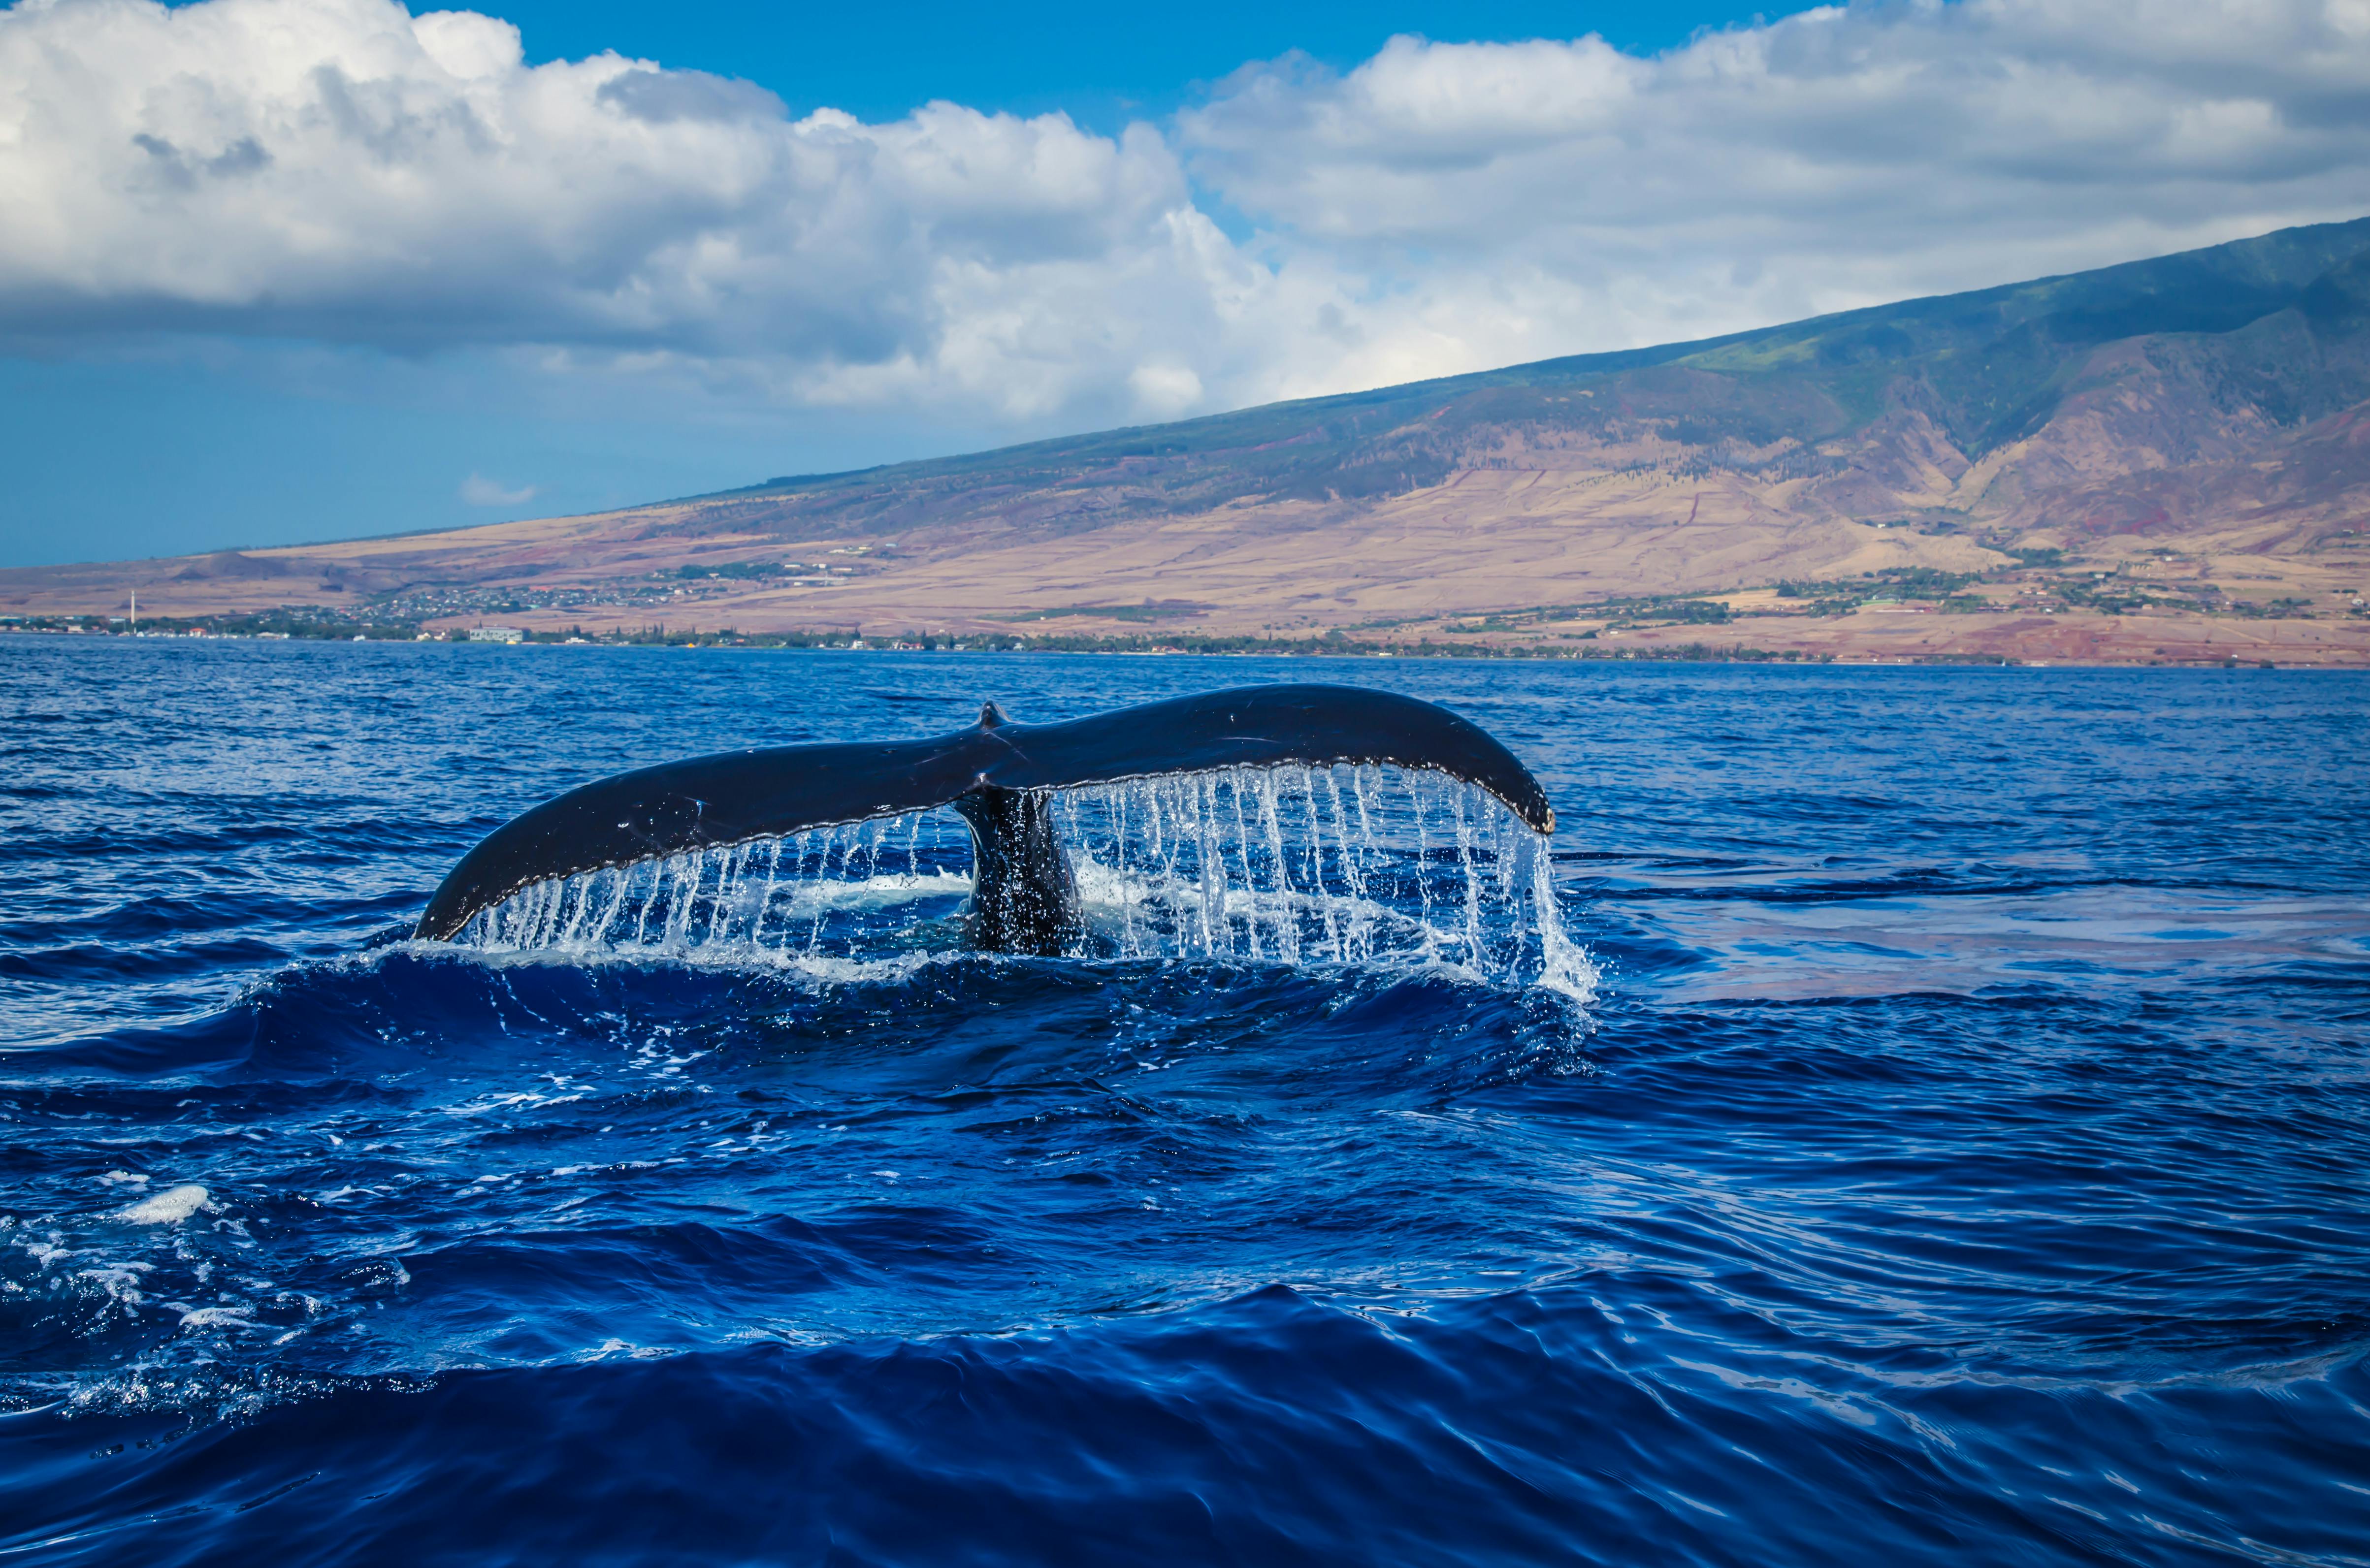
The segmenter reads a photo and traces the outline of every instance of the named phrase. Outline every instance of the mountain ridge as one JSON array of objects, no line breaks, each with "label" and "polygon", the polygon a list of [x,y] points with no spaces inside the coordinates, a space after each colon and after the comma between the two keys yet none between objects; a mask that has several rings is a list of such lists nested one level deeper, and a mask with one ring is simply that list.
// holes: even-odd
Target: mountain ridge
[{"label": "mountain ridge", "polygon": [[[1962,331],[1971,317],[2017,302],[2042,307],[2064,292],[2112,297],[2116,307],[2025,312],[2000,325],[2030,328],[2045,317],[2079,331],[2055,335],[2060,343],[2088,345],[2140,334],[2230,331],[2296,302],[2332,268],[2370,250],[2370,218],[2289,230],[2213,247],[1950,295],[1927,296],[1679,343],[1568,356],[1357,392],[1292,400],[1161,424],[1133,426],[961,454],[834,473],[786,476],[663,504],[748,500],[823,486],[925,479],[1042,456],[1087,456],[1114,442],[1122,444],[1115,458],[1171,455],[1196,434],[1362,410],[1502,388],[1536,388],[1700,361],[1703,370],[1764,372],[1812,355],[1814,345],[1832,339],[1817,357],[1825,368],[1874,361],[1896,344],[1923,353],[1942,345],[1916,342],[1905,328],[1946,312]],[[2037,396],[2001,417],[2038,428],[2048,406]],[[2202,297],[2200,290],[2219,284],[2230,292]],[[1977,438],[1977,452],[2001,442]]]},{"label": "mountain ridge", "polygon": [[2270,601],[2319,604],[2353,586],[2370,478],[2370,217],[1953,295],[1930,296],[1681,343],[1593,354],[844,473],[792,476],[608,514],[116,567],[0,571],[0,608],[42,613],[131,587],[198,604],[313,603],[444,624],[489,610],[538,625],[565,612],[588,626],[638,624],[662,607],[754,630],[881,621],[979,630],[1055,611],[1088,628],[1095,605],[1191,604],[1202,624],[1241,630],[1432,624],[1456,615],[1926,571],[1980,578],[2051,550],[2112,572],[2178,566],[2234,605],[2226,579],[2280,583]]}]

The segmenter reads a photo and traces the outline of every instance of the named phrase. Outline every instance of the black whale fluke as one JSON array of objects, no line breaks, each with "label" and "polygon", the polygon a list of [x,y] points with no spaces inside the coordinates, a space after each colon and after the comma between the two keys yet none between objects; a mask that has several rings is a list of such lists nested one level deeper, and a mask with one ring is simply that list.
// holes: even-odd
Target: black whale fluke
[{"label": "black whale fluke", "polygon": [[1432,704],[1393,693],[1317,684],[1274,684],[1171,699],[1060,724],[1014,724],[989,703],[973,727],[944,737],[897,742],[802,745],[743,750],[656,765],[586,784],[522,814],[475,846],[434,892],[415,934],[438,941],[454,936],[474,915],[534,883],[650,858],[949,805],[969,823],[976,848],[972,939],[984,949],[1051,954],[1063,950],[1078,930],[1077,898],[1049,809],[1053,790],[1162,774],[1292,764],[1375,763],[1438,770],[1490,791],[1537,832],[1552,832],[1555,817],[1538,783],[1505,748],[1472,723]]}]

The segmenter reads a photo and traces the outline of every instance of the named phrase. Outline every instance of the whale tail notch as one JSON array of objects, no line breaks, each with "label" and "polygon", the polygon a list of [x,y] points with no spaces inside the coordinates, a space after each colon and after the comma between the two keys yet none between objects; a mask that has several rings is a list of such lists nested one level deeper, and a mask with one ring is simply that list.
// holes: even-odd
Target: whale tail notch
[{"label": "whale tail notch", "polygon": [[949,735],[904,742],[804,745],[742,750],[662,764],[591,783],[519,815],[470,850],[435,891],[414,933],[420,939],[450,940],[478,912],[536,883],[667,855],[949,806],[969,825],[975,853],[969,936],[982,949],[1050,955],[1066,950],[1082,929],[1077,893],[1052,814],[1054,791],[1156,775],[1286,765],[1385,764],[1442,772],[1491,793],[1537,833],[1552,833],[1555,815],[1537,782],[1509,750],[1470,721],[1421,700],[1359,688],[1284,683],[1204,693],[1050,725],[1016,724],[988,702],[973,726]]}]

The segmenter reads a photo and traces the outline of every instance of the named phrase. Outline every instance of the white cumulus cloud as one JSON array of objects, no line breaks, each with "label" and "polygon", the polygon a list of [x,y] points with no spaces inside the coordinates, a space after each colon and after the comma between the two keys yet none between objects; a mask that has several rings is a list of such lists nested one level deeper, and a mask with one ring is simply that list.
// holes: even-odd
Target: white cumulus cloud
[{"label": "white cumulus cloud", "polygon": [[[1825,8],[1639,58],[1592,39],[1461,45],[1403,38],[1341,74],[1294,59],[1249,64],[1175,121],[1097,135],[1057,114],[1026,119],[938,102],[885,125],[827,110],[795,119],[762,86],[611,54],[529,67],[510,23],[467,11],[411,16],[393,0],[20,0],[0,17],[0,336],[51,354],[138,338],[365,345],[408,356],[490,350],[554,378],[605,378],[744,407],[829,407],[1016,429],[1183,413],[1565,353],[1689,337],[1920,292],[1984,285],[2370,210],[2370,11],[2358,0],[1928,0]],[[473,504],[514,504],[527,497],[474,475],[463,491]]]},{"label": "white cumulus cloud", "polygon": [[1652,59],[1627,56],[1597,40],[1450,45],[1404,36],[1343,75],[1292,59],[1246,67],[1178,127],[1193,176],[1301,253],[1320,254],[1341,271],[1398,285],[1380,330],[1478,347],[1483,359],[1690,338],[1830,310],[2110,263],[2306,223],[2370,214],[2370,9],[2356,0],[1917,0],[1816,9],[1765,26],[1713,33]]},{"label": "white cumulus cloud", "polygon": [[1059,115],[1023,119],[936,103],[894,124],[869,126],[831,110],[794,120],[761,87],[615,56],[525,67],[515,28],[469,12],[410,16],[392,0],[209,0],[171,9],[146,0],[26,0],[0,16],[0,328],[26,334],[150,330],[322,338],[408,350],[478,345],[550,344],[591,362],[749,361],[766,391],[805,400],[954,397],[1023,415],[1072,395],[1080,377],[1120,384],[1141,361],[1176,358],[1204,332],[1234,259],[1194,208],[1173,150],[1152,129],[1097,137]]},{"label": "white cumulus cloud", "polygon": [[458,492],[461,499],[469,505],[486,507],[521,505],[532,499],[538,488],[534,486],[509,487],[473,472],[462,482]]}]

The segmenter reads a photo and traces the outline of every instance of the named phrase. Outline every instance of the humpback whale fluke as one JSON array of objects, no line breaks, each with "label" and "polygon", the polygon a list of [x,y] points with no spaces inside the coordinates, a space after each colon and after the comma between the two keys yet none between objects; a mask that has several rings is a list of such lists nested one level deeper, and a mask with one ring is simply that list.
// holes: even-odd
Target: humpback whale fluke
[{"label": "humpback whale fluke", "polygon": [[976,851],[970,934],[981,948],[1042,954],[1062,952],[1079,930],[1078,900],[1050,811],[1053,790],[1158,775],[1284,765],[1388,764],[1442,772],[1491,793],[1537,833],[1552,832],[1555,816],[1538,783],[1505,748],[1473,723],[1432,704],[1394,693],[1321,684],[1282,684],[1209,692],[1054,724],[1014,724],[989,702],[974,726],[947,736],[901,742],[800,745],[742,750],[661,764],[588,784],[521,814],[470,850],[434,892],[415,931],[420,939],[451,939],[476,915],[532,884],[659,857],[950,805],[968,823]]}]

